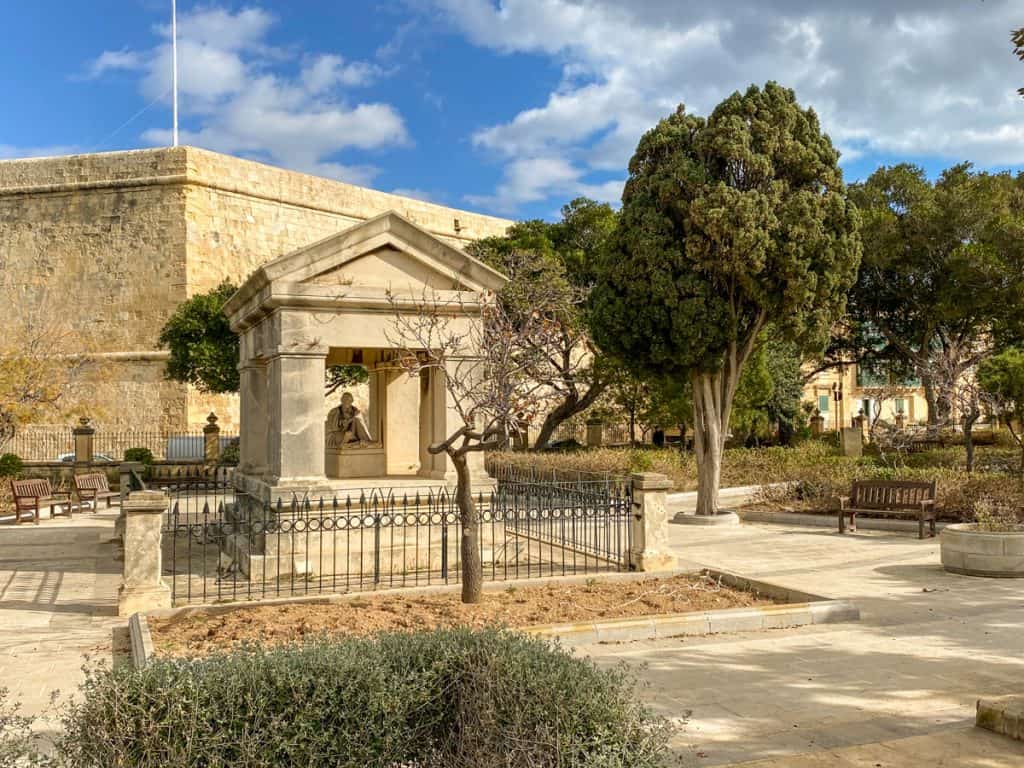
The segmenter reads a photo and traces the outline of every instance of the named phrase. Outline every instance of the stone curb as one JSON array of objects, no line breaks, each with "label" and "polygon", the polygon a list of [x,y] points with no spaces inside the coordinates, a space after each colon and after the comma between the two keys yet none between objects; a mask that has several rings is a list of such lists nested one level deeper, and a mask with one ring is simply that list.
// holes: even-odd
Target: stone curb
[{"label": "stone curb", "polygon": [[567,645],[582,645],[599,643],[630,642],[686,636],[699,636],[715,634],[785,628],[860,620],[859,610],[852,602],[844,600],[831,600],[776,606],[767,606],[642,617],[591,623],[548,625],[521,628],[525,633],[558,639]]},{"label": "stone curb", "polygon": [[988,699],[979,699],[977,703],[976,718],[976,726],[1017,740],[1024,741],[1024,696],[1017,695]]},{"label": "stone curb", "polygon": [[[724,585],[772,598],[783,604],[758,607],[628,618],[591,623],[557,624],[518,628],[521,632],[559,639],[569,645],[603,642],[627,642],[684,635],[700,635],[791,627],[860,620],[860,609],[851,601],[833,599],[716,569],[701,568],[656,572],[609,573],[595,577],[608,581],[637,581],[687,574],[703,574],[719,580]],[[215,615],[245,607],[309,603],[322,604],[354,599],[371,594],[416,595],[458,591],[460,586],[423,587],[279,599],[255,602],[192,606],[133,614],[129,621],[131,654],[135,668],[143,668],[152,658],[155,651],[146,616],[165,618],[198,614]],[[497,591],[513,586],[517,587],[564,583],[584,583],[595,576],[567,576],[528,579],[512,582],[490,582],[483,587],[487,591]]]},{"label": "stone curb", "polygon": [[150,631],[148,625],[147,617],[144,613],[136,612],[129,619],[129,630],[131,657],[136,670],[146,666],[154,654],[154,648]]},{"label": "stone curb", "polygon": [[[806,514],[791,512],[770,512],[763,510],[748,510],[738,509],[737,513],[743,522],[755,522],[814,527],[829,527],[838,530],[837,515]],[[915,520],[906,520],[875,518],[868,518],[858,515],[857,520],[857,529],[869,530],[896,531],[902,532],[907,531],[917,533],[919,523]],[[952,523],[937,522],[937,532],[941,530]]]}]

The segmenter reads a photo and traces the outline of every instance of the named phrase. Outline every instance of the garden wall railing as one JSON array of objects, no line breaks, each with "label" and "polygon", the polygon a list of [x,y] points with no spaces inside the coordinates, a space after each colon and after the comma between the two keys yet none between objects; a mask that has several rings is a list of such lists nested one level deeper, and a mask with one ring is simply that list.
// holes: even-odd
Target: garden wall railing
[{"label": "garden wall railing", "polygon": [[[163,532],[164,581],[171,587],[173,604],[232,602],[328,593],[459,583],[462,571],[461,543],[463,524],[452,488],[415,490],[375,488],[329,498],[299,498],[262,505],[219,482],[167,489],[171,497]],[[554,482],[532,482],[505,477],[491,490],[475,493],[477,538],[485,579],[491,581],[628,570],[633,539],[632,494],[629,482],[611,478]]]}]

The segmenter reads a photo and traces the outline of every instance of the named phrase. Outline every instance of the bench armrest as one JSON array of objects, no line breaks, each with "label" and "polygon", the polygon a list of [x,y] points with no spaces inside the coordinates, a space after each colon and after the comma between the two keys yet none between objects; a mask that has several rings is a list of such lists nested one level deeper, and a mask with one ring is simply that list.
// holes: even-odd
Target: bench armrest
[{"label": "bench armrest", "polygon": [[936,500],[932,499],[925,499],[927,500],[922,500],[920,503],[922,507],[930,506],[934,506],[936,502]]}]

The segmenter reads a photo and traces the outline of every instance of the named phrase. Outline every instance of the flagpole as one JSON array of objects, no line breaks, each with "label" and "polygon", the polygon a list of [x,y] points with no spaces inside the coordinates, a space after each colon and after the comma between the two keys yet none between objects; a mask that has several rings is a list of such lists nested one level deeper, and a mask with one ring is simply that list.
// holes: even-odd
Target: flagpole
[{"label": "flagpole", "polygon": [[172,22],[171,26],[172,46],[172,109],[173,113],[172,122],[172,146],[177,147],[179,143],[178,124],[178,78],[177,45],[176,6],[176,0],[171,0],[172,10]]}]

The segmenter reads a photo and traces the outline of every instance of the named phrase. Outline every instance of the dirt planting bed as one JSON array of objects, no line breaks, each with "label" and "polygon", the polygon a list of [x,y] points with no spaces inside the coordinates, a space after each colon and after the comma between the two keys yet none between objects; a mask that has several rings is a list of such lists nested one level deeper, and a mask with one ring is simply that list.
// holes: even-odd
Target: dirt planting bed
[{"label": "dirt planting bed", "polygon": [[243,643],[281,644],[324,635],[367,635],[382,631],[405,631],[465,625],[477,628],[492,625],[520,627],[557,623],[593,622],[621,618],[768,605],[775,601],[722,585],[710,576],[690,574],[639,580],[593,580],[577,583],[556,583],[487,590],[480,605],[462,605],[457,592],[406,594],[386,593],[364,594],[328,603],[296,603],[281,605],[244,607],[217,614],[202,613],[182,614],[169,618],[149,618],[156,656],[194,656]]}]

